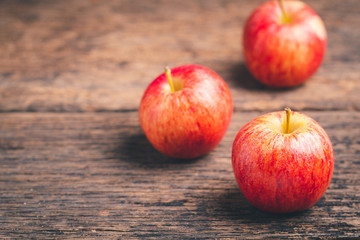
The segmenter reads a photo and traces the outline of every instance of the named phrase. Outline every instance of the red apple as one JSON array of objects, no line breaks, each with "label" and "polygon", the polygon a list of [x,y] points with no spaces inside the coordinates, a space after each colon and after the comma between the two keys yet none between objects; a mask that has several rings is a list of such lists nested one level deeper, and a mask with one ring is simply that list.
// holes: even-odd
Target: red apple
[{"label": "red apple", "polygon": [[316,12],[304,3],[300,1],[284,1],[272,1],[266,2],[259,6],[251,15],[246,23],[243,36],[243,47],[246,64],[251,73],[260,81],[265,84],[274,87],[292,87],[301,84],[310,78],[316,71],[321,64],[325,53],[327,41],[326,31],[323,22]]},{"label": "red apple", "polygon": [[330,182],[333,173],[334,161],[332,145],[330,140],[324,129],[316,122],[306,115],[286,109],[286,111],[269,113],[259,117],[246,124],[238,133],[233,144],[232,155],[232,164],[237,182],[244,195],[254,206],[265,211],[280,213],[299,211],[307,209],[316,203],[324,194]]},{"label": "red apple", "polygon": [[228,87],[224,80],[217,74],[211,70],[202,66],[196,65],[185,65],[168,70],[159,76],[149,85],[144,94],[141,101],[139,111],[140,122],[143,130],[148,139],[157,150],[166,155],[175,158],[195,158],[209,152],[217,146],[223,137],[229,125],[232,116],[233,110],[232,96]]}]

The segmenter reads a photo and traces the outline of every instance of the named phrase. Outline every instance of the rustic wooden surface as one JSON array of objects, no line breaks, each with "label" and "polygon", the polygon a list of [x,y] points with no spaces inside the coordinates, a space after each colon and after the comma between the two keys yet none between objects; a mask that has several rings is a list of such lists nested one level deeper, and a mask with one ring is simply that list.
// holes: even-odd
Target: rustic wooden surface
[{"label": "rustic wooden surface", "polygon": [[[261,1],[212,0],[179,1],[83,0],[76,1],[2,0],[0,7],[0,238],[7,238],[172,238],[355,238],[360,236],[360,22],[358,11],[360,4],[357,0],[306,1],[324,19],[328,32],[328,50],[322,66],[309,82],[297,88],[286,90],[276,90],[265,87],[253,79],[244,65],[241,47],[242,28],[248,15]],[[302,111],[317,120],[329,134],[335,150],[335,167],[332,181],[324,197],[313,208],[300,213],[280,215],[264,213],[251,206],[236,185],[231,166],[231,145],[237,131],[247,122],[263,113],[281,109],[286,105]],[[235,111],[229,130],[220,145],[210,154],[194,160],[182,161],[167,158],[155,151],[145,138],[139,125],[137,111],[141,96],[149,82],[160,74],[165,65],[176,66],[187,63],[201,64],[218,72],[228,84],[233,95]]]}]

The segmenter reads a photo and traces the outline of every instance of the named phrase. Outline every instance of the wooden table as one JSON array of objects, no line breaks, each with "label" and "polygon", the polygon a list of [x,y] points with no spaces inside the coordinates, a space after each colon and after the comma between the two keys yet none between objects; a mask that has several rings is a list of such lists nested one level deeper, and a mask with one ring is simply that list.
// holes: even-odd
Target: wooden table
[{"label": "wooden table", "polygon": [[[214,0],[210,1],[107,0],[51,1],[40,0],[24,1],[0,1],[0,237],[21,238],[157,238],[303,238],[312,237],[321,238],[360,237],[360,21],[358,0],[310,0],[306,2],[324,19],[328,33],[328,47],[326,56],[320,69],[305,85],[287,90],[276,90],[265,87],[252,78],[245,66],[241,46],[242,30],[247,16],[261,1]],[[316,205],[305,212],[281,215],[264,213],[251,206],[238,188],[233,175],[231,163],[231,146],[236,133],[245,123],[264,113],[282,109],[286,106],[305,113],[317,120],[327,131],[332,141],[335,155],[335,167],[332,181],[326,193]],[[139,124],[137,111],[141,97],[147,85],[168,65],[173,67],[186,63],[195,63],[211,68],[224,78],[231,90],[234,101],[234,115],[228,132],[218,147],[206,156],[189,161],[169,159],[154,150],[145,137]]]}]

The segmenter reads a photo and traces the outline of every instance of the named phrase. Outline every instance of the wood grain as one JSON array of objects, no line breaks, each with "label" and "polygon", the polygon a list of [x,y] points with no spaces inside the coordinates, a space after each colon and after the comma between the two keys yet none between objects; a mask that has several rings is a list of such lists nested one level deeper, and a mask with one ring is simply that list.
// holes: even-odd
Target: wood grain
[{"label": "wood grain", "polygon": [[332,141],[335,153],[335,168],[332,181],[324,197],[312,208],[301,213],[278,215],[264,213],[251,206],[238,189],[232,171],[231,160],[231,146],[236,133],[247,122],[263,112],[235,113],[229,129],[223,140],[215,150],[206,156],[190,161],[169,159],[155,151],[145,138],[139,125],[137,112],[115,113],[2,113],[0,120],[0,237],[21,238],[35,237],[40,238],[120,238],[127,239],[131,237],[144,239],[195,238],[321,238],[360,237],[360,163],[359,159],[360,147],[360,113],[339,111],[335,112],[311,112],[304,112],[317,120],[328,133]]},{"label": "wood grain", "polygon": [[226,81],[230,87],[234,97],[235,111],[245,111],[260,110],[265,111],[282,109],[285,105],[302,110],[360,110],[360,36],[357,0],[336,1],[336,0],[306,1],[324,20],[328,33],[328,49],[323,65],[307,84],[287,91],[269,89],[257,82],[246,69],[243,59],[241,45],[242,29],[249,14],[261,1],[238,1],[234,0],[194,1],[175,0],[171,1],[150,0],[146,1],[93,1],[89,0],[69,1],[46,1],[42,0],[22,1],[0,1],[0,111],[48,111],[52,112],[117,111],[136,110],[146,86],[161,73],[166,65],[173,67],[187,63],[204,65],[219,73]]}]

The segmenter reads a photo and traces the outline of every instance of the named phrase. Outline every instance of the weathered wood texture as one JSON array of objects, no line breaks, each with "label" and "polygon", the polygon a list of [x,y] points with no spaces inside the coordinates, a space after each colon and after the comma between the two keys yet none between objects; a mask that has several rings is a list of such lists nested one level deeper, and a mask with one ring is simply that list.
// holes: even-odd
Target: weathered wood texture
[{"label": "weathered wood texture", "polygon": [[360,237],[360,144],[360,113],[352,113],[340,112],[305,112],[324,127],[332,140],[335,152],[335,168],[332,181],[324,197],[312,208],[301,213],[282,215],[266,214],[251,206],[246,200],[237,186],[233,175],[231,163],[231,147],[233,139],[240,127],[261,113],[255,112],[235,114],[229,130],[220,145],[208,155],[195,160],[188,161],[168,159],[154,150],[140,130],[137,112],[116,113],[2,113],[0,120],[0,191],[0,237],[73,238],[78,237],[119,237],[126,239],[132,237],[147,238],[218,238],[227,237],[250,238],[276,238],[333,237]]},{"label": "weathered wood texture", "polygon": [[80,0],[76,1],[14,0],[0,1],[0,111],[120,111],[137,109],[142,94],[148,84],[161,73],[166,65],[175,66],[187,63],[201,64],[218,72],[227,82],[233,94],[236,110],[277,110],[287,105],[303,110],[319,109],[323,110],[360,109],[360,31],[359,4],[358,0],[336,0],[306,1],[324,20],[328,33],[328,50],[323,65],[308,83],[295,89],[285,91],[273,90],[266,88],[251,77],[244,64],[241,46],[242,28],[248,15],[261,1],[238,1],[234,0],[192,1],[177,0],[167,1],[154,0],[140,1],[125,0],[119,1],[102,1]]}]

